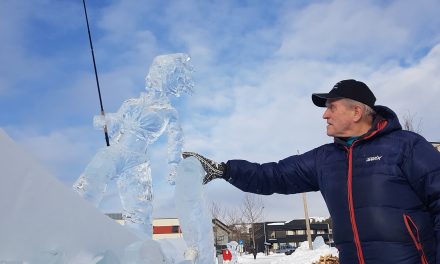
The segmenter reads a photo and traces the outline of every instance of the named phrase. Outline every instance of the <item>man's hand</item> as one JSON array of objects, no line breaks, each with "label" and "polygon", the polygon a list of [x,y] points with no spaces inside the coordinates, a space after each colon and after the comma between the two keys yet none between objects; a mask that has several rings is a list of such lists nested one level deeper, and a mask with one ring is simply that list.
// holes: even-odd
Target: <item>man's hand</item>
[{"label": "man's hand", "polygon": [[194,157],[199,160],[202,166],[206,173],[205,177],[203,179],[203,184],[206,184],[212,180],[218,178],[223,178],[225,171],[225,163],[218,163],[203,156],[197,153],[191,152],[183,152],[182,154],[183,158]]}]

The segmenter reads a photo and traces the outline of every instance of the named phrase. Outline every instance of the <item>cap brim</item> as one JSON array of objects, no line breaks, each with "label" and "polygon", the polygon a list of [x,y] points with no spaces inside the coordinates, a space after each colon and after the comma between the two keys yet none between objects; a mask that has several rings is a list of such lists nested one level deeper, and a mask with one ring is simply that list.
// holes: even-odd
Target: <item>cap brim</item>
[{"label": "cap brim", "polygon": [[326,107],[326,103],[328,99],[336,99],[345,98],[338,95],[329,93],[316,93],[312,94],[312,100],[315,105],[319,107]]},{"label": "cap brim", "polygon": [[326,103],[327,99],[332,98],[332,96],[330,94],[326,93],[316,93],[312,94],[312,100],[315,105],[319,107],[326,107]]}]

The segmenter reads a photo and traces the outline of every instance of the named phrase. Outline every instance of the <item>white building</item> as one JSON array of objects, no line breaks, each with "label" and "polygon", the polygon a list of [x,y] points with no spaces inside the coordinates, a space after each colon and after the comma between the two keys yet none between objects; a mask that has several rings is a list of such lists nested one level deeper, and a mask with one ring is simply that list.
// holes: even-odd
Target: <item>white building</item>
[{"label": "white building", "polygon": [[[182,238],[182,231],[180,228],[180,224],[178,218],[159,218],[153,220],[153,240],[176,238]],[[215,239],[215,245],[220,246],[225,246],[229,241],[229,236],[231,232],[227,225],[216,219],[212,219],[213,227],[213,231]],[[106,215],[115,220],[118,224],[124,225],[125,223],[121,213],[107,213]]]}]

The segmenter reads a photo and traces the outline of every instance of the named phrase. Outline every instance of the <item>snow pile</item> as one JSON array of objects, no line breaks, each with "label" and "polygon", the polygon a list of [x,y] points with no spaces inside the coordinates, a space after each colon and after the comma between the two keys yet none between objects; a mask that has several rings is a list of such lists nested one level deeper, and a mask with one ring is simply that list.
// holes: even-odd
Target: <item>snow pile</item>
[{"label": "snow pile", "polygon": [[139,240],[122,226],[100,212],[92,205],[85,201],[51,175],[29,155],[27,151],[19,146],[0,128],[0,167],[2,171],[0,179],[0,211],[2,215],[0,219],[0,263],[20,263],[25,261],[32,264],[65,263],[96,263],[102,259],[112,257],[120,259],[124,256],[125,248]]},{"label": "snow pile", "polygon": [[[316,249],[326,245],[323,238],[321,236],[317,236],[319,237],[316,237],[312,244],[313,249]],[[299,248],[301,248],[303,246],[306,248],[304,249],[308,249],[308,245],[307,243],[303,242],[301,243]],[[305,245],[306,243],[307,245]]]},{"label": "snow pile", "polygon": [[252,263],[253,264],[311,264],[319,260],[321,256],[331,255],[335,256],[339,256],[338,250],[325,244],[322,237],[317,237],[313,243],[314,250],[309,250],[307,241],[301,243],[301,244],[292,255],[288,256],[281,254],[274,254],[266,256],[262,253],[258,253],[257,257],[254,261],[252,254],[244,255],[239,257],[239,263],[242,264]]},{"label": "snow pile", "polygon": [[328,219],[330,217],[324,217],[316,216],[312,216],[314,217],[310,217],[311,222],[313,223],[322,222]]},{"label": "snow pile", "polygon": [[321,256],[331,255],[335,256],[339,256],[339,253],[337,249],[329,246],[325,244],[323,238],[320,236],[315,239],[313,243],[313,250],[309,249],[307,241],[301,243],[299,247],[295,251],[292,255],[285,257],[270,263],[273,264],[311,264],[319,260]]}]

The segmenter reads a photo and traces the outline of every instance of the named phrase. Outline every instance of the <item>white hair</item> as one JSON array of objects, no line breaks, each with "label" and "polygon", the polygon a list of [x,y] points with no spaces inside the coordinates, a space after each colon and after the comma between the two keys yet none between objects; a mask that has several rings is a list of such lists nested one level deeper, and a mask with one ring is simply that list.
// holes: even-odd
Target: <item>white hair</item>
[{"label": "white hair", "polygon": [[347,106],[352,107],[359,106],[364,110],[363,112],[363,116],[361,117],[369,117],[374,118],[374,116],[376,113],[374,109],[367,105],[363,103],[350,99],[346,98],[343,98],[344,100],[347,104]]}]

